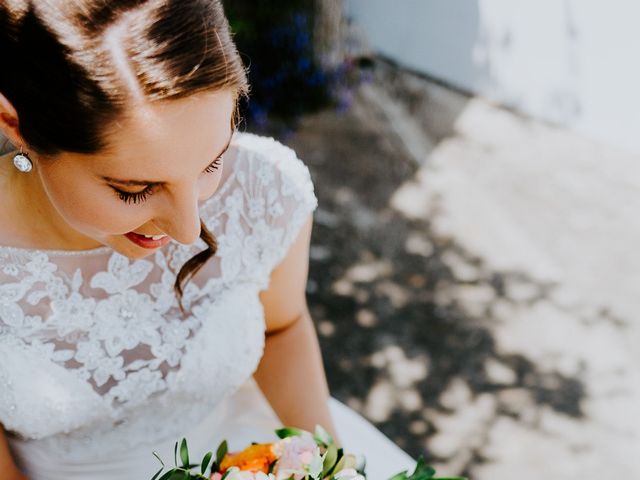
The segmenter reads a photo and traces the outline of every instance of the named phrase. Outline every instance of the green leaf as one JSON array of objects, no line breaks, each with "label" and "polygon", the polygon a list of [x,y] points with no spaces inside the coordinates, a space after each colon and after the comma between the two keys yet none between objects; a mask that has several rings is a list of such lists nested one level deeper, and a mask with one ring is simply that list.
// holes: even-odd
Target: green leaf
[{"label": "green leaf", "polygon": [[321,443],[327,446],[334,444],[334,441],[330,434],[321,426],[318,423],[315,428],[314,437],[317,443]]},{"label": "green leaf", "polygon": [[336,446],[333,444],[331,444],[326,451],[324,456],[322,478],[323,478],[329,474],[333,469],[337,461],[338,453]]},{"label": "green leaf", "polygon": [[160,478],[159,480],[169,480],[177,470],[178,469],[171,469],[161,477]]},{"label": "green leaf", "polygon": [[227,442],[225,439],[219,446],[216,453],[216,463],[218,467],[221,464],[224,457],[228,451],[228,447]]},{"label": "green leaf", "polygon": [[180,447],[180,455],[182,463],[184,468],[188,468],[189,464],[189,457],[187,443],[186,438],[183,438]]},{"label": "green leaf", "polygon": [[228,475],[230,474],[231,470],[232,469],[227,469],[225,473],[222,475],[221,480],[225,480]]},{"label": "green leaf", "polygon": [[276,435],[280,438],[283,439],[292,436],[297,436],[302,435],[305,431],[297,428],[291,427],[286,427],[279,429],[275,430]]},{"label": "green leaf", "polygon": [[413,480],[419,480],[418,477],[423,478],[426,480],[430,480],[434,476],[436,472],[434,468],[426,464],[426,463],[422,455],[421,455],[418,460],[416,467],[413,473],[410,478]]},{"label": "green leaf", "polygon": [[173,473],[172,471],[172,476],[169,477],[169,480],[186,480],[190,479],[190,473],[181,469],[174,469]]},{"label": "green leaf", "polygon": [[408,477],[408,472],[406,471],[404,471],[396,474],[388,480],[405,480],[410,477]]},{"label": "green leaf", "polygon": [[156,480],[161,473],[162,473],[164,469],[164,465],[152,478],[151,480]]},{"label": "green leaf", "polygon": [[153,451],[152,453],[158,460],[161,464],[163,468],[165,467],[164,463],[160,457],[159,456],[157,452]]},{"label": "green leaf", "polygon": [[208,452],[203,459],[201,466],[201,471],[202,475],[204,475],[206,470],[213,455],[213,453],[212,452]]},{"label": "green leaf", "polygon": [[174,446],[174,464],[177,468],[178,461],[177,463],[177,455],[178,443],[177,440]]},{"label": "green leaf", "polygon": [[160,474],[161,474],[165,467],[164,463],[160,457],[159,456],[157,452],[153,451],[152,453],[158,460],[161,464],[162,466],[158,472],[153,476],[151,480],[156,480]]}]

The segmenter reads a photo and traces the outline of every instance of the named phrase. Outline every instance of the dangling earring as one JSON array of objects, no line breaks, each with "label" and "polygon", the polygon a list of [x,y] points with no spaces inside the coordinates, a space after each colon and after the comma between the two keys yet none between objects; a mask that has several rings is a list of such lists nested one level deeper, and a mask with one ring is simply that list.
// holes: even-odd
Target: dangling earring
[{"label": "dangling earring", "polygon": [[21,146],[20,152],[14,156],[13,161],[14,164],[17,169],[22,172],[30,172],[33,167],[32,161],[29,159],[27,154],[23,152]]}]

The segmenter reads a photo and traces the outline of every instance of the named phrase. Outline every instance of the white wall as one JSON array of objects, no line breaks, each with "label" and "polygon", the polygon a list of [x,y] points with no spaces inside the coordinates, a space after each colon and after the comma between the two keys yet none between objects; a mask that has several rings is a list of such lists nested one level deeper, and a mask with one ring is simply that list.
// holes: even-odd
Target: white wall
[{"label": "white wall", "polygon": [[640,154],[640,0],[346,0],[346,12],[365,30],[373,48],[405,65],[470,91],[479,93],[535,117],[559,123],[598,139]]}]

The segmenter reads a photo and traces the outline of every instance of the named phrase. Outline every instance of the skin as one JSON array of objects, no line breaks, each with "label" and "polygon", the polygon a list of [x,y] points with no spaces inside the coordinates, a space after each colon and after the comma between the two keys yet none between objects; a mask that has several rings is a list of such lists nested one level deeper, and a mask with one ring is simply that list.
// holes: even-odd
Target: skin
[{"label": "skin", "polygon": [[[224,179],[224,159],[218,169],[209,172],[204,170],[227,148],[232,131],[231,120],[235,105],[233,91],[219,90],[161,103],[138,105],[107,132],[109,151],[88,155],[65,152],[53,158],[41,157],[25,148],[35,167],[27,174],[16,171],[11,162],[14,152],[0,159],[0,244],[31,248],[66,250],[86,250],[106,245],[134,260],[151,255],[155,250],[145,249],[128,240],[123,234],[133,231],[146,235],[167,234],[180,243],[189,244],[197,240],[200,233],[199,204],[214,194]],[[311,430],[319,423],[324,426],[340,445],[328,407],[329,392],[317,337],[305,296],[308,271],[312,218],[311,214],[284,259],[271,273],[270,286],[259,294],[265,313],[266,335],[265,351],[254,378],[283,424]],[[12,105],[0,93],[0,128],[13,145],[24,145],[20,132],[18,115]],[[145,186],[134,186],[103,180],[104,176],[120,180],[141,179],[161,182],[143,202],[136,204],[123,202],[112,188],[131,193],[142,192]],[[0,469],[7,480],[26,479],[15,467],[0,427]]]},{"label": "skin", "polygon": [[[42,158],[28,151],[35,169],[25,175],[11,167],[11,162],[4,162],[6,183],[13,192],[8,200],[15,208],[6,211],[4,215],[11,215],[13,230],[5,233],[12,241],[42,248],[82,250],[106,245],[131,258],[141,258],[152,254],[153,250],[142,248],[122,235],[132,231],[143,234],[167,234],[180,243],[192,244],[200,234],[198,204],[208,198],[218,189],[224,165],[210,173],[204,170],[225,150],[231,134],[231,117],[234,106],[233,92],[221,91],[153,105],[141,105],[131,110],[135,113],[119,122],[109,133],[111,151],[92,155],[64,153],[52,158]],[[119,180],[149,180],[167,182],[164,186],[155,186],[146,200],[138,204],[126,203],[117,196],[114,188],[131,193],[143,192],[145,186],[131,186],[103,180],[104,175]],[[23,145],[18,130],[4,128],[15,145]],[[195,130],[192,125],[203,125]]]}]

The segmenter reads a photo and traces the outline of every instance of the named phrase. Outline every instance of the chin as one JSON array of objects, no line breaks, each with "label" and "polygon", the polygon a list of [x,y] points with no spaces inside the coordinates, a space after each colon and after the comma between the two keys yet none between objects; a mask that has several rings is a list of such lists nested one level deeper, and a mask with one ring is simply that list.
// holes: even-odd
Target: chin
[{"label": "chin", "polygon": [[135,260],[142,259],[148,257],[154,253],[155,253],[155,251],[152,251],[148,252],[139,252],[135,253],[127,252],[117,252],[125,256],[131,260]]}]

